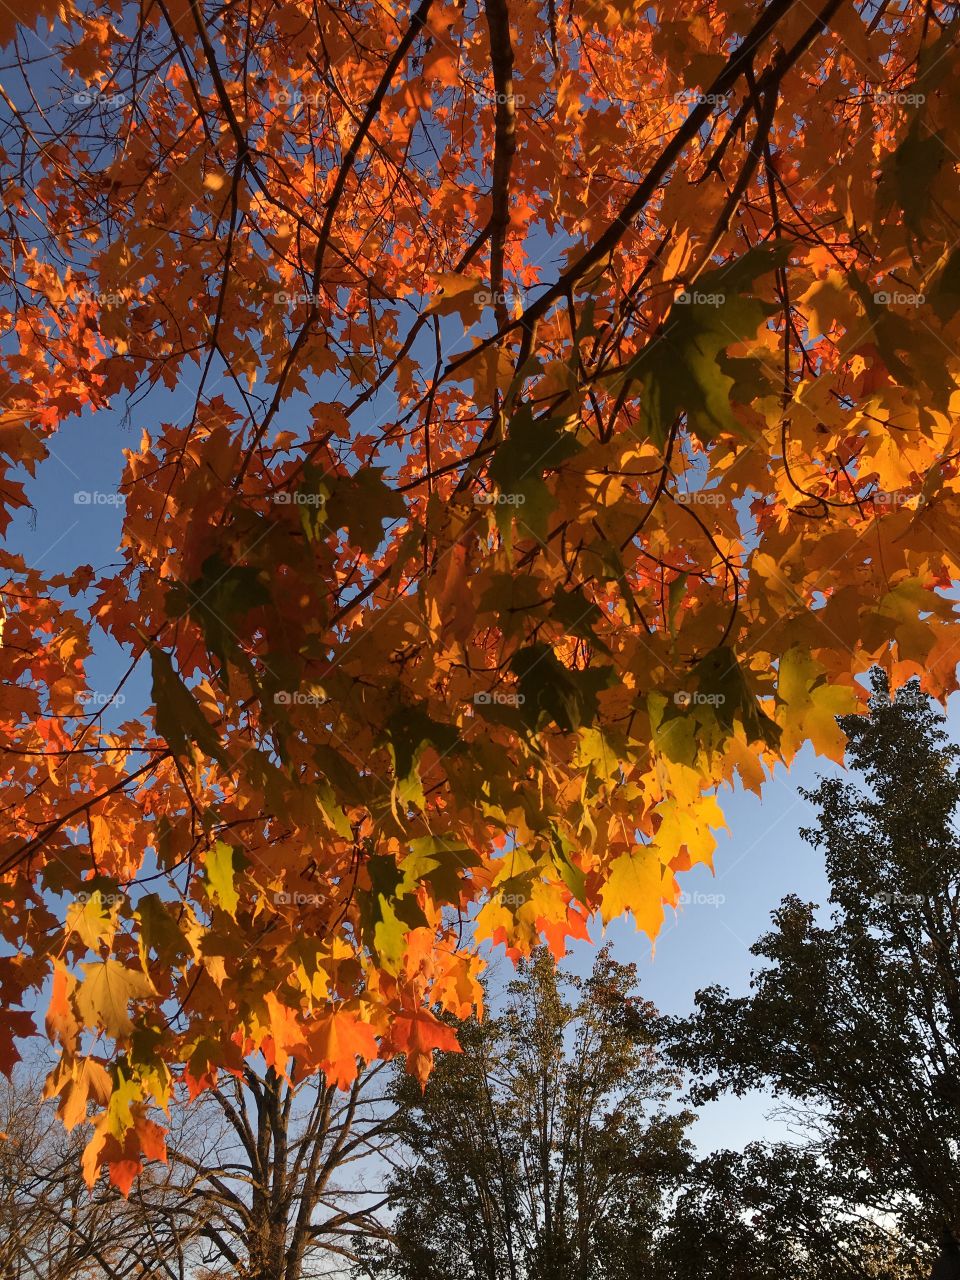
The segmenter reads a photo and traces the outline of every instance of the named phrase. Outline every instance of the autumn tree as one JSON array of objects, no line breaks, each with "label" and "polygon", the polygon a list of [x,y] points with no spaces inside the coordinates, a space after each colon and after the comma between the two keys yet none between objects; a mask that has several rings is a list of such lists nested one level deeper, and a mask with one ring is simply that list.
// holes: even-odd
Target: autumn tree
[{"label": "autumn tree", "polygon": [[960,845],[955,824],[960,795],[960,749],[946,738],[940,715],[912,682],[891,699],[887,679],[875,672],[868,715],[844,718],[852,765],[862,774],[866,789],[839,778],[824,780],[809,797],[819,808],[818,824],[805,835],[824,853],[830,885],[829,916],[791,896],[774,912],[773,927],[752,949],[764,964],[753,973],[751,994],[736,998],[717,986],[698,992],[696,1016],[675,1023],[675,1056],[701,1077],[692,1094],[697,1101],[763,1086],[798,1111],[826,1169],[847,1177],[854,1189],[848,1204],[866,1206],[876,1218],[894,1222],[920,1258],[937,1246],[943,1230],[960,1233],[960,1129],[958,1123],[960,1025]]},{"label": "autumn tree", "polygon": [[655,1039],[655,1010],[635,994],[636,968],[616,963],[604,947],[586,980],[558,974],[548,953],[539,950],[508,986],[502,1012],[462,1028],[462,1056],[442,1055],[424,1091],[399,1071],[395,1075],[398,1132],[407,1154],[389,1186],[392,1215],[390,1241],[369,1247],[357,1275],[405,1280],[571,1280],[624,1280],[648,1276],[659,1215],[689,1156],[685,1132],[691,1116],[667,1107],[677,1080],[660,1060]]},{"label": "autumn tree", "polygon": [[[76,494],[77,521],[102,504],[117,512],[116,549],[55,574],[11,543],[0,550],[3,793],[0,1042],[8,1066],[42,1003],[62,1059],[51,1080],[66,1117],[96,1116],[84,1168],[126,1187],[165,1140],[149,1109],[168,1100],[182,1070],[202,1089],[260,1052],[281,1075],[289,1058],[347,1087],[360,1064],[400,1055],[422,1080],[457,1019],[477,1005],[478,941],[521,955],[629,910],[652,936],[685,868],[711,858],[723,784],[760,788],[767,767],[808,743],[837,759],[844,743],[833,717],[859,705],[858,674],[882,660],[896,685],[918,671],[937,697],[956,687],[954,605],[942,589],[956,578],[958,307],[958,6],[938,0],[705,0],[690,7],[639,0],[420,0],[410,8],[390,0],[30,0],[0,10],[0,320],[0,531],[42,493],[62,433],[87,432],[105,458],[125,444],[119,491]],[[107,642],[125,656],[111,689],[92,688],[90,660]]]},{"label": "autumn tree", "polygon": [[[4,1280],[183,1280],[192,1245],[188,1225],[180,1214],[183,1185],[157,1165],[144,1173],[127,1202],[112,1187],[102,1184],[92,1191],[85,1185],[80,1163],[86,1136],[79,1129],[68,1135],[56,1121],[52,1104],[40,1098],[41,1077],[21,1069],[0,1087],[0,1277]],[[180,1128],[178,1138],[187,1146],[187,1128]]]},{"label": "autumn tree", "polygon": [[[228,1078],[204,1093],[200,1112],[203,1140],[169,1144],[168,1159],[183,1171],[183,1195],[173,1208],[180,1236],[195,1243],[190,1253],[203,1276],[248,1280],[302,1280],[339,1273],[355,1255],[355,1242],[361,1233],[374,1239],[385,1230],[376,1215],[384,1200],[379,1186],[390,1150],[392,1113],[378,1089],[383,1063],[359,1075],[343,1093],[314,1075],[300,1076],[293,1064],[285,1077],[270,1068],[259,1072],[247,1064],[240,1078]],[[163,1212],[143,1196],[148,1216]]]}]

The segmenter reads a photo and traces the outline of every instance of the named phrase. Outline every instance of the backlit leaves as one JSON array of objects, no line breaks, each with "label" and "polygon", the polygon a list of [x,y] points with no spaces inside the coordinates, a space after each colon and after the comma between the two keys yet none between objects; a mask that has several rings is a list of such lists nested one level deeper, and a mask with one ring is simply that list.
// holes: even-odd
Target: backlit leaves
[{"label": "backlit leaves", "polygon": [[[545,940],[554,953],[624,911],[652,938],[687,868],[712,861],[726,787],[753,788],[808,743],[837,760],[845,744],[834,717],[862,705],[862,673],[879,661],[895,686],[916,673],[937,697],[955,690],[960,470],[960,210],[957,16],[901,5],[895,22],[848,4],[826,22],[799,6],[713,6],[708,19],[640,3],[506,4],[516,100],[507,131],[488,28],[477,7],[433,0],[426,19],[374,3],[150,9],[67,0],[18,26],[7,11],[0,34],[9,47],[0,112],[0,305],[6,338],[0,350],[0,731],[3,777],[0,1065],[10,1067],[49,994],[45,1028],[62,1056],[49,1084],[70,1123],[91,1111],[90,1181],[105,1163],[122,1188],[164,1144],[147,1111],[239,1071],[250,1053],[348,1086],[360,1063],[401,1053],[420,1079],[479,998],[480,943],[520,956]],[[46,505],[61,430],[89,442],[90,476],[69,502]],[[24,529],[30,503],[57,530],[44,557]]]}]

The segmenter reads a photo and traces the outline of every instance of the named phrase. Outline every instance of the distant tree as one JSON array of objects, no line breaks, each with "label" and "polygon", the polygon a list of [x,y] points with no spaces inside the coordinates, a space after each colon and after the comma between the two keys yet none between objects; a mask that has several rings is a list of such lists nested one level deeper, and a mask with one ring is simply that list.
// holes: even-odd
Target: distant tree
[{"label": "distant tree", "polygon": [[830,885],[830,915],[825,921],[815,906],[790,895],[773,915],[773,927],[751,950],[766,963],[753,974],[751,994],[736,999],[717,985],[696,994],[697,1014],[674,1024],[674,1059],[696,1075],[694,1102],[764,1086],[804,1114],[823,1170],[843,1177],[852,1197],[876,1217],[894,1222],[916,1258],[926,1258],[943,1231],[960,1235],[960,844],[954,822],[960,799],[959,749],[948,742],[941,717],[912,681],[892,699],[883,673],[873,673],[869,715],[841,717],[852,766],[865,777],[867,791],[839,779],[824,780],[807,796],[819,807],[819,822],[803,835],[824,852]]},{"label": "distant tree", "polygon": [[80,1161],[86,1138],[82,1125],[68,1134],[56,1121],[53,1104],[42,1102],[39,1078],[21,1069],[0,1084],[0,1280],[184,1280],[187,1236],[177,1210],[181,1192],[169,1170],[157,1165],[141,1176],[127,1201],[102,1180],[91,1192],[84,1183]]},{"label": "distant tree", "polygon": [[185,1143],[169,1141],[169,1158],[184,1174],[184,1195],[175,1212],[182,1232],[192,1242],[199,1277],[238,1280],[313,1280],[352,1260],[359,1231],[374,1238],[383,1230],[376,1216],[384,1195],[363,1185],[376,1157],[384,1157],[390,1142],[391,1114],[378,1088],[386,1068],[383,1062],[360,1074],[345,1093],[314,1075],[301,1075],[292,1061],[282,1075],[272,1068],[257,1071],[247,1063],[240,1079],[227,1075],[199,1101],[202,1131]]},{"label": "distant tree", "polygon": [[481,1023],[467,1022],[460,1031],[463,1055],[443,1054],[423,1093],[399,1072],[394,1079],[399,1131],[407,1157],[389,1186],[395,1212],[390,1240],[370,1243],[356,1275],[408,1280],[638,1280],[651,1276],[653,1240],[664,1204],[689,1160],[688,1114],[666,1109],[678,1080],[657,1053],[655,1010],[635,995],[636,967],[615,963],[605,948],[585,981],[557,973],[548,954],[540,951],[508,987],[504,1012]]},{"label": "distant tree", "polygon": [[656,1280],[831,1280],[918,1280],[927,1273],[911,1245],[856,1201],[861,1188],[841,1171],[825,1168],[816,1152],[782,1143],[770,1144],[752,1143],[743,1152],[719,1151],[693,1165],[664,1225],[657,1254]]},{"label": "distant tree", "polygon": [[0,1086],[0,1280],[260,1280],[308,1280],[345,1271],[359,1230],[374,1238],[381,1229],[376,1214],[384,1196],[364,1189],[365,1179],[390,1145],[390,1113],[378,1093],[384,1063],[362,1073],[345,1093],[312,1075],[300,1078],[292,1062],[284,1075],[246,1065],[241,1079],[226,1075],[191,1106],[175,1110],[167,1138],[168,1163],[149,1166],[134,1179],[127,1199],[103,1178],[88,1189],[80,1163],[89,1128],[81,1122],[69,1133],[54,1120],[54,1104],[42,1101],[40,1079],[19,1071],[14,1082]]}]

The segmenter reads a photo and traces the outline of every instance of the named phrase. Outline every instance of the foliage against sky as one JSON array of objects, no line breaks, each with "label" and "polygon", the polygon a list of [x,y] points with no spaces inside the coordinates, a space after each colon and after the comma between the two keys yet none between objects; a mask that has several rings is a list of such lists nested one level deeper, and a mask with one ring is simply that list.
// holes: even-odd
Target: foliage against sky
[{"label": "foliage against sky", "polygon": [[[955,687],[954,608],[943,593],[956,575],[956,311],[960,298],[956,5],[935,3],[535,2],[190,0],[43,0],[29,10],[0,9],[0,106],[3,520],[22,507],[57,431],[91,430],[103,410],[128,408],[139,432],[125,456],[120,563],[51,576],[3,549],[2,743],[4,764],[2,1026],[7,1060],[54,973],[48,1028],[64,1056],[50,1083],[69,1125],[99,1106],[87,1175],[106,1163],[122,1186],[164,1142],[146,1112],[181,1072],[196,1091],[256,1050],[281,1069],[291,1055],[345,1084],[361,1060],[402,1053],[420,1077],[452,1035],[430,1008],[464,1015],[479,997],[475,942],[493,941],[520,955],[544,938],[559,952],[598,909],[605,920],[628,910],[654,936],[683,869],[712,858],[719,783],[760,787],[765,766],[810,742],[835,759],[843,749],[834,716],[857,706],[857,678],[875,659],[941,695]],[[90,697],[85,664],[103,632],[151,677],[155,707],[111,717]],[[164,390],[188,406],[165,419],[151,408]]]}]

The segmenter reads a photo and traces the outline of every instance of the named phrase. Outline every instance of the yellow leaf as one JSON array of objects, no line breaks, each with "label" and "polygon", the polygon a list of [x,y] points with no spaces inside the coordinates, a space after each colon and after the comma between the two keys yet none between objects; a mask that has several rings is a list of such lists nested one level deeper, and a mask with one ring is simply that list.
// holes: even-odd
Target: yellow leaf
[{"label": "yellow leaf", "polygon": [[856,708],[856,698],[852,688],[830,684],[823,669],[806,650],[796,645],[780,658],[777,696],[781,703],[778,719],[782,726],[781,750],[788,761],[806,740],[810,740],[817,752],[840,763],[843,759],[845,737],[836,722],[836,716],[852,713]]},{"label": "yellow leaf", "polygon": [[483,280],[475,276],[451,272],[432,275],[433,297],[425,310],[425,314],[448,315],[458,312],[465,324],[472,324],[479,320],[483,307],[492,300]]},{"label": "yellow leaf", "polygon": [[86,1026],[91,1028],[100,1027],[113,1038],[130,1033],[134,1029],[127,1010],[130,1000],[156,995],[151,982],[144,974],[127,968],[117,960],[109,959],[80,965],[85,975],[76,992],[76,1006]]},{"label": "yellow leaf", "polygon": [[665,870],[654,846],[643,846],[620,856],[612,864],[608,878],[601,891],[601,912],[604,923],[630,910],[638,928],[654,939],[663,921],[663,902],[665,891],[670,892],[669,884],[665,884]]},{"label": "yellow leaf", "polygon": [[857,316],[852,303],[849,285],[838,271],[832,269],[824,279],[816,281],[798,300],[798,305],[806,315],[811,338],[827,335],[836,321],[847,331],[854,329],[857,322]]},{"label": "yellow leaf", "polygon": [[66,931],[68,935],[74,931],[90,949],[96,951],[102,941],[111,942],[116,929],[116,918],[120,903],[114,903],[108,910],[105,906],[101,892],[96,889],[93,893],[80,895],[68,908],[66,915]]},{"label": "yellow leaf", "polygon": [[88,1100],[92,1100],[100,1106],[105,1105],[111,1097],[112,1083],[109,1075],[105,1069],[95,1058],[87,1058],[69,1063],[63,1060],[47,1079],[44,1089],[44,1098],[60,1095],[57,1114],[68,1131],[86,1120]]},{"label": "yellow leaf", "polygon": [[234,918],[239,900],[234,884],[234,862],[235,850],[223,841],[217,841],[211,850],[207,853],[205,863],[208,888],[214,901]]}]

